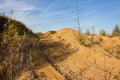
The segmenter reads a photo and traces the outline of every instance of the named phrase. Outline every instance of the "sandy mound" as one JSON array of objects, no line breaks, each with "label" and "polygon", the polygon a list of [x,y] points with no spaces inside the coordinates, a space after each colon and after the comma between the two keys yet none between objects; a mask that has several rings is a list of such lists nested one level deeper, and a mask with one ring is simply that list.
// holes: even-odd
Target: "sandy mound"
[{"label": "sandy mound", "polygon": [[[66,76],[64,77],[68,80],[105,80],[114,80],[115,77],[119,75],[120,67],[119,69],[120,64],[120,60],[112,56],[107,55],[108,53],[109,55],[112,47],[113,46],[117,45],[118,47],[111,51],[118,53],[120,47],[118,46],[120,43],[120,38],[118,37],[112,37],[112,38],[104,36],[89,36],[85,37],[87,42],[84,42],[89,44],[93,46],[88,46],[80,45],[78,32],[70,28],[66,28],[59,31],[55,33],[49,41],[47,38],[41,41],[41,43],[47,43],[42,45],[44,45],[43,52],[48,58],[47,59],[61,75]],[[110,51],[105,49],[106,48],[107,48],[110,47]],[[74,44],[76,45],[73,45]]]},{"label": "sandy mound", "polygon": [[54,34],[52,38],[55,40],[63,40],[69,43],[80,44],[79,41],[80,37],[79,39],[79,33],[71,28],[67,28],[60,30],[55,34],[55,36]]}]

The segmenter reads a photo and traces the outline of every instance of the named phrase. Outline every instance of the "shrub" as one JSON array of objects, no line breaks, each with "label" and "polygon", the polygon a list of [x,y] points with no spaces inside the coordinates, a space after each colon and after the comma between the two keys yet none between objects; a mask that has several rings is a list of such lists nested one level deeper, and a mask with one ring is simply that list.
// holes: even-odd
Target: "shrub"
[{"label": "shrub", "polygon": [[101,29],[99,32],[100,37],[101,36],[105,36],[106,34],[105,30]]}]

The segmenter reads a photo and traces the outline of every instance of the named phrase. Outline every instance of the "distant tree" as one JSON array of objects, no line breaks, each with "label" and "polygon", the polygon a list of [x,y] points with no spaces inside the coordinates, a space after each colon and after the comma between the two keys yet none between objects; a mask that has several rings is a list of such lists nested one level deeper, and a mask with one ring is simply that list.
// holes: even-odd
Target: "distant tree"
[{"label": "distant tree", "polygon": [[106,33],[104,29],[100,29],[99,34],[99,35],[104,36],[106,35]]},{"label": "distant tree", "polygon": [[120,28],[118,24],[116,24],[113,30],[112,35],[113,36],[119,36],[120,34]]},{"label": "distant tree", "polygon": [[84,34],[89,35],[90,35],[90,33],[89,29],[86,29],[86,33]]},{"label": "distant tree", "polygon": [[96,34],[95,33],[95,27],[93,26],[92,25],[91,30],[92,35]]}]

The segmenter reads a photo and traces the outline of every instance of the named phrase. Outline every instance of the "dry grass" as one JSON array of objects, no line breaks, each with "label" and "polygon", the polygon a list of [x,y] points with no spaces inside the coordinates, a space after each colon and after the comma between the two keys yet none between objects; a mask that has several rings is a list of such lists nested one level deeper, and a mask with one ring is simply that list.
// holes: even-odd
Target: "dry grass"
[{"label": "dry grass", "polygon": [[[0,53],[0,62],[3,64],[0,64],[2,66],[0,70],[1,72],[0,76],[1,74],[2,76],[1,75],[2,80],[14,80],[15,76],[19,74],[19,70],[26,67],[30,66],[31,68],[33,65],[33,64],[31,60],[32,59],[36,56],[32,56],[30,51],[33,49],[32,45],[35,46],[33,42],[37,41],[35,40],[34,39],[32,32],[30,34],[29,31],[25,26],[25,25],[15,20],[10,19],[12,18],[3,17],[5,16],[0,16],[1,21],[5,21],[3,22],[2,22],[0,27],[4,28],[3,29],[2,31],[1,29],[1,43],[0,50],[1,48]],[[28,34],[31,35],[32,39],[31,37],[31,40],[33,40],[35,41],[30,41],[30,39],[27,35]],[[27,34],[23,34],[25,31]],[[27,51],[26,48],[26,47],[28,47]],[[28,31],[28,33],[26,32]],[[35,53],[34,55],[36,55]],[[24,30],[25,29],[27,30]],[[4,64],[5,63],[7,64]]]}]

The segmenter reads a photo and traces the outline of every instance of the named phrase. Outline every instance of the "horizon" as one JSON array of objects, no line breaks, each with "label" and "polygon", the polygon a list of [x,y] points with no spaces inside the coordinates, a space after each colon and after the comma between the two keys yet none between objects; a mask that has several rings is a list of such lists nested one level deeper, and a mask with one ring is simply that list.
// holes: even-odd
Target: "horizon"
[{"label": "horizon", "polygon": [[120,4],[120,0],[92,0],[88,1],[82,0],[63,0],[65,1],[57,0],[26,0],[28,1],[23,0],[19,1],[15,0],[1,0],[0,3],[0,13],[4,12],[5,14],[10,16],[11,11],[15,11],[14,12],[12,17],[24,23],[30,29],[34,32],[46,32],[50,30],[57,30],[68,27],[71,28],[76,29],[77,21],[77,3],[79,3],[80,9],[79,8],[80,16],[80,27],[82,28],[82,32],[86,31],[86,29],[91,29],[91,28],[93,25],[97,34],[100,29],[104,29],[107,33],[111,33],[113,29],[116,24],[120,25]]}]

